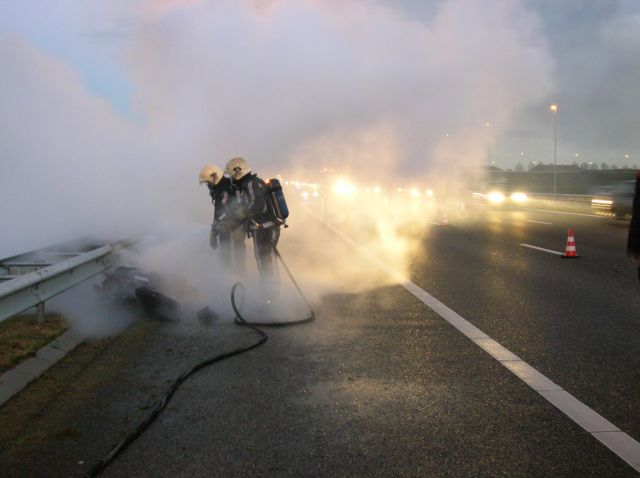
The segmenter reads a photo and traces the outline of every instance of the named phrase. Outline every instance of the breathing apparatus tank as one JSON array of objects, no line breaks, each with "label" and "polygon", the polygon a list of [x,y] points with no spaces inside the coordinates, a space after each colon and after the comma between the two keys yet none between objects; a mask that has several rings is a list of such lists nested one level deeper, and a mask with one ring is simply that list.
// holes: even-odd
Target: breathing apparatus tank
[{"label": "breathing apparatus tank", "polygon": [[280,181],[276,178],[272,178],[266,183],[267,189],[267,203],[270,211],[278,221],[284,224],[289,215],[288,207],[285,199]]}]

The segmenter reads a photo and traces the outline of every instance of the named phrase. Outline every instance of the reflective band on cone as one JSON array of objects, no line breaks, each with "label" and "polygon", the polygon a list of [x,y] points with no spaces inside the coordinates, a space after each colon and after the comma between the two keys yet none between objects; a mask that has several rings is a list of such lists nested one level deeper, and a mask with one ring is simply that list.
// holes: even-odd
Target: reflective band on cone
[{"label": "reflective band on cone", "polygon": [[573,230],[571,227],[568,232],[567,244],[563,258],[578,258],[575,241]]}]

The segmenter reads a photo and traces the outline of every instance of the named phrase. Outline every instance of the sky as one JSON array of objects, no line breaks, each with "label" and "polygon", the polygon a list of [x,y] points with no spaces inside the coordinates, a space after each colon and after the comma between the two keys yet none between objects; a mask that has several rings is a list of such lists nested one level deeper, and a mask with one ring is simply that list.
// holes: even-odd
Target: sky
[{"label": "sky", "polygon": [[[504,169],[534,161],[553,162],[554,131],[558,140],[558,164],[591,161],[622,165],[640,160],[640,137],[637,133],[640,103],[640,3],[634,0],[504,0],[496,3],[473,0],[115,0],[0,0],[0,192],[0,217],[13,226],[13,243],[5,243],[7,251],[33,244],[39,235],[59,238],[91,231],[116,235],[137,226],[177,218],[196,222],[209,211],[195,180],[198,170],[209,161],[223,166],[227,159],[241,154],[263,175],[309,176],[323,167],[335,167],[378,181],[446,181],[491,162]],[[557,117],[548,108],[553,102],[558,105]]]}]

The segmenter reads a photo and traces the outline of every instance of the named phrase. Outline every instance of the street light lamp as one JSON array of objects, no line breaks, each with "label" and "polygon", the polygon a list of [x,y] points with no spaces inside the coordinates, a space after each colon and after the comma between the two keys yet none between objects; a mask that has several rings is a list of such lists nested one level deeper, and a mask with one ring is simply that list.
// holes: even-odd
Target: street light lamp
[{"label": "street light lamp", "polygon": [[558,112],[558,107],[556,103],[550,105],[550,109],[554,115],[554,195],[557,195],[557,134]]}]

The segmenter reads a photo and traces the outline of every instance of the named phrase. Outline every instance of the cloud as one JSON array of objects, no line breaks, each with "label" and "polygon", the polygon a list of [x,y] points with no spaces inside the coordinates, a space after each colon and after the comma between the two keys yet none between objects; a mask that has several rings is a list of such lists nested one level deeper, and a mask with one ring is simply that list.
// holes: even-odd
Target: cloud
[{"label": "cloud", "polygon": [[555,65],[553,90],[547,97],[520,111],[511,125],[514,131],[526,130],[531,139],[523,142],[511,131],[498,141],[498,154],[503,164],[513,164],[520,151],[526,151],[529,160],[553,161],[553,121],[548,112],[550,102],[559,103],[558,132],[559,142],[558,163],[572,163],[576,152],[588,160],[622,164],[624,154],[640,151],[640,140],[636,132],[637,111],[640,106],[640,94],[635,86],[640,80],[640,58],[636,55],[638,40],[638,20],[640,16],[640,5],[635,1],[619,0],[608,2],[530,0],[526,3],[540,15],[544,35],[548,40],[549,52],[553,57]]},{"label": "cloud", "polygon": [[[515,0],[482,4],[469,0],[445,0],[425,18],[415,18],[387,3],[355,0],[340,2],[276,0],[266,3],[223,0],[212,2],[115,2],[94,5],[95,15],[85,15],[84,33],[124,25],[127,36],[111,36],[110,61],[119,56],[132,84],[132,109],[139,120],[124,119],[107,101],[88,92],[73,66],[21,39],[3,38],[0,48],[0,97],[4,106],[0,114],[0,153],[3,159],[0,188],[13,201],[4,201],[0,215],[12,224],[12,239],[4,248],[30,247],[80,235],[123,235],[162,221],[207,223],[211,212],[206,192],[196,187],[196,174],[204,163],[223,163],[232,156],[246,156],[259,174],[317,171],[325,162],[344,166],[364,177],[397,181],[435,176],[445,183],[459,171],[482,164],[491,139],[508,125],[515,111],[550,94],[552,65],[536,14]],[[95,51],[104,51],[107,34]]]},{"label": "cloud", "polygon": [[162,167],[155,161],[170,141],[154,142],[154,135],[141,126],[122,118],[107,100],[88,93],[77,72],[64,62],[46,55],[23,40],[6,36],[0,43],[0,67],[3,73],[0,83],[0,102],[3,106],[0,116],[0,151],[1,163],[0,186],[3,199],[0,203],[0,216],[5,224],[10,224],[10,234],[3,238],[1,256],[83,236],[99,236],[116,239],[154,222],[170,209],[171,204],[182,203],[184,196],[172,198],[166,193],[171,183],[181,184],[180,175],[171,176],[180,166],[171,167],[176,161],[165,161]]},{"label": "cloud", "polygon": [[214,157],[225,158],[241,152],[259,167],[291,161],[299,149],[351,132],[356,137],[379,128],[380,123],[390,125],[397,148],[386,162],[394,174],[426,172],[431,162],[438,163],[437,153],[444,131],[455,132],[468,143],[465,156],[473,155],[475,165],[482,161],[488,138],[482,127],[490,119],[497,130],[505,127],[514,111],[549,94],[551,65],[537,16],[514,1],[488,6],[461,0],[445,2],[430,22],[417,21],[386,5],[359,1],[329,2],[279,0],[257,10],[237,2],[197,3],[190,8],[177,10],[145,26],[131,60],[140,101],[152,122],[188,126],[195,144],[208,145]]}]

